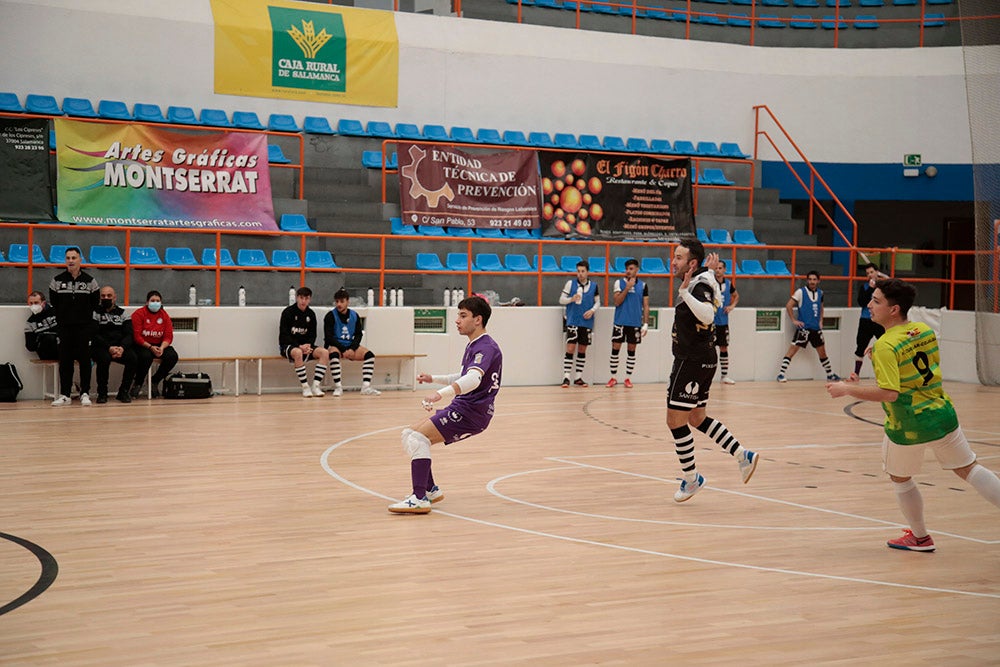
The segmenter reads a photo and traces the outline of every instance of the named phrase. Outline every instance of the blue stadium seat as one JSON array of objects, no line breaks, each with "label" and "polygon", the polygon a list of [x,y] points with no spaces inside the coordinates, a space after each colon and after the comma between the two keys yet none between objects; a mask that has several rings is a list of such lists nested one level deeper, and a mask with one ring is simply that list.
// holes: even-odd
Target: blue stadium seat
[{"label": "blue stadium seat", "polygon": [[696,144],[696,149],[699,155],[715,157],[722,157],[722,153],[716,143],[711,141],[701,141]]},{"label": "blue stadium seat", "polygon": [[26,113],[50,115],[59,116],[63,115],[63,112],[59,107],[54,97],[49,95],[27,94],[24,106]]},{"label": "blue stadium seat", "polygon": [[765,272],[769,275],[790,276],[791,274],[786,264],[783,260],[766,260],[765,267]]},{"label": "blue stadium seat", "polygon": [[744,245],[763,245],[755,236],[753,230],[747,229],[736,229],[733,233],[733,243]]},{"label": "blue stadium seat", "polygon": [[338,134],[348,136],[369,136],[360,120],[352,119],[339,119],[337,125],[336,130]]},{"label": "blue stadium seat", "polygon": [[714,244],[729,244],[733,243],[732,239],[728,230],[722,229],[711,229],[709,233],[710,242]]},{"label": "blue stadium seat", "polygon": [[267,130],[294,133],[298,133],[302,131],[294,117],[288,114],[270,114],[268,121]]},{"label": "blue stadium seat", "polygon": [[178,124],[186,124],[195,125],[200,124],[194,111],[191,107],[181,106],[168,106],[166,118],[168,122]]},{"label": "blue stadium seat", "polygon": [[915,6],[919,4],[919,0],[893,0],[893,6]]},{"label": "blue stadium seat", "polygon": [[269,266],[264,249],[240,249],[237,254],[236,262],[238,266],[245,267],[264,267]]},{"label": "blue stadium seat", "polygon": [[141,122],[160,123],[166,123],[167,121],[159,105],[146,103],[136,103],[133,108],[133,119]]},{"label": "blue stadium seat", "polygon": [[[14,263],[26,263],[29,261],[28,248],[27,244],[14,243],[9,245],[8,254],[8,261]],[[41,249],[38,244],[33,244],[32,248],[31,257],[32,263],[37,264],[46,263],[46,259]],[[62,258],[59,263],[64,264],[66,258]]]},{"label": "blue stadium seat", "polygon": [[528,136],[528,142],[532,147],[549,148],[553,148],[555,145],[550,135],[545,132],[539,132],[530,132]]},{"label": "blue stadium seat", "polygon": [[640,259],[640,271],[644,274],[657,274],[662,275],[671,273],[670,269],[665,264],[662,258],[658,257],[644,257]]},{"label": "blue stadium seat", "polygon": [[529,272],[533,270],[526,256],[522,254],[511,253],[505,255],[504,264],[508,271]]},{"label": "blue stadium seat", "polygon": [[664,139],[652,139],[649,144],[650,152],[658,154],[672,154],[673,150],[669,141]]},{"label": "blue stadium seat", "polygon": [[727,20],[727,25],[732,27],[751,28],[751,22],[748,14],[739,12],[733,12]]},{"label": "blue stadium seat", "polygon": [[793,0],[793,5],[796,7],[804,7],[815,8],[820,6],[818,0]]},{"label": "blue stadium seat", "polygon": [[282,249],[276,249],[272,251],[271,260],[272,266],[280,268],[301,268],[301,259],[298,252],[294,250]]},{"label": "blue stadium seat", "polygon": [[50,150],[56,150],[57,146],[55,130],[49,130],[48,144]]},{"label": "blue stadium seat", "polygon": [[445,227],[446,234],[450,236],[459,237],[472,237],[476,236],[474,228],[460,227]]},{"label": "blue stadium seat", "polygon": [[403,223],[401,218],[397,217],[390,217],[391,233],[395,235],[418,235],[419,233],[413,225]]},{"label": "blue stadium seat", "polygon": [[463,252],[449,252],[446,256],[445,265],[449,270],[458,271],[467,271],[469,268],[469,258],[467,254]]},{"label": "blue stadium seat", "polygon": [[611,151],[626,152],[626,147],[624,141],[620,136],[608,135],[603,138],[602,145],[603,149]]},{"label": "blue stadium seat", "polygon": [[625,273],[626,269],[625,264],[627,260],[632,259],[631,257],[620,256],[613,258],[612,264],[612,271],[616,273]]},{"label": "blue stadium seat", "polygon": [[[67,249],[80,246],[61,244],[51,245],[49,256],[49,263],[65,264],[65,257]],[[81,249],[80,258],[81,256],[81,263],[87,264],[86,258],[83,254]]]},{"label": "blue stadium seat", "polygon": [[926,5],[948,5],[952,4],[953,0],[926,0]]},{"label": "blue stadium seat", "polygon": [[823,19],[820,23],[821,27],[826,30],[840,29],[841,30],[846,29],[848,26],[843,16],[835,17],[831,15],[823,16]]},{"label": "blue stadium seat", "polygon": [[432,141],[448,141],[449,139],[447,131],[442,125],[432,124],[427,124],[423,126],[422,135],[425,140]]},{"label": "blue stadium seat", "polygon": [[370,136],[382,138],[395,138],[396,134],[392,127],[388,122],[380,121],[369,121],[366,126],[366,131]]},{"label": "blue stadium seat", "polygon": [[[541,256],[541,272],[560,272],[560,267],[553,255],[545,254]],[[538,255],[533,255],[532,262],[532,270],[538,271]]]},{"label": "blue stadium seat", "polygon": [[792,15],[788,26],[793,29],[816,29],[818,26],[817,22],[809,15]]},{"label": "blue stadium seat", "polygon": [[288,164],[292,161],[284,155],[280,146],[276,144],[268,144],[268,161],[272,164]]},{"label": "blue stadium seat", "polygon": [[944,13],[927,13],[924,18],[923,25],[925,27],[941,27],[945,26]]},{"label": "blue stadium seat", "polygon": [[711,242],[708,236],[706,231],[702,228],[697,228],[696,233],[697,239],[704,244]]},{"label": "blue stadium seat", "polygon": [[[192,250],[186,247],[167,247],[164,252],[164,263],[169,266],[197,266],[198,263]],[[92,251],[92,259],[93,257],[93,249]]]},{"label": "blue stadium seat", "polygon": [[884,0],[859,0],[858,6],[870,8],[875,7],[884,7]]},{"label": "blue stadium seat", "polygon": [[462,143],[478,143],[475,135],[469,127],[463,126],[453,126],[450,130],[450,138],[454,141]]},{"label": "blue stadium seat", "polygon": [[397,123],[395,127],[395,132],[397,137],[403,139],[420,140],[422,137],[420,130],[415,124],[407,123]]},{"label": "blue stadium seat", "polygon": [[[706,14],[700,17],[697,22],[706,25],[717,25],[722,26],[726,25],[726,20],[718,16]],[[691,20],[694,22],[694,19]]]},{"label": "blue stadium seat", "polygon": [[751,157],[749,154],[744,153],[738,144],[733,142],[722,142],[719,146],[720,151],[723,156],[731,158],[744,159]]},{"label": "blue stadium seat", "polygon": [[[209,266],[216,266],[217,261],[215,248],[206,248],[202,251],[201,260],[202,265]],[[219,257],[219,265],[227,267],[236,266],[229,249],[222,248]]]},{"label": "blue stadium seat", "polygon": [[502,139],[502,143],[507,145],[524,146],[529,145],[524,133],[518,130],[507,130],[503,132]]},{"label": "blue stadium seat", "polygon": [[645,138],[629,137],[626,142],[626,150],[633,152],[647,153],[651,151],[650,145]]},{"label": "blue stadium seat", "polygon": [[311,269],[329,269],[340,268],[336,263],[330,251],[322,250],[307,250],[305,254],[305,267]]},{"label": "blue stadium seat", "polygon": [[760,0],[759,5],[767,7],[788,7],[789,5],[788,0]]},{"label": "blue stadium seat", "polygon": [[18,97],[16,94],[9,92],[0,92],[0,111],[15,113],[23,113],[24,109],[20,102]]},{"label": "blue stadium seat", "polygon": [[362,154],[361,163],[363,167],[371,169],[381,169],[383,162],[383,156],[381,151],[373,150],[365,150]]},{"label": "blue stadium seat", "polygon": [[3,254],[2,250],[0,250],[0,263],[2,263],[6,262],[6,260]]},{"label": "blue stadium seat", "polygon": [[416,269],[424,271],[440,271],[447,270],[440,260],[436,253],[417,253],[416,258]]},{"label": "blue stadium seat", "polygon": [[97,117],[97,113],[89,99],[84,98],[66,97],[63,101],[62,110],[68,116],[93,118]]},{"label": "blue stadium seat", "polygon": [[560,9],[562,8],[562,4],[561,0],[535,0],[535,7],[545,8]]},{"label": "blue stadium seat", "polygon": [[676,140],[673,145],[674,153],[684,155],[693,155],[697,153],[694,145],[691,141],[683,140]]},{"label": "blue stadium seat", "polygon": [[161,266],[163,265],[158,252],[155,248],[150,247],[132,246],[129,252],[129,263],[134,266]]},{"label": "blue stadium seat", "polygon": [[89,252],[92,264],[103,265],[124,265],[124,260],[118,248],[114,246],[98,245],[92,245]]},{"label": "blue stadium seat", "polygon": [[474,269],[478,271],[506,271],[505,267],[496,253],[478,253],[475,257]]},{"label": "blue stadium seat", "polygon": [[447,235],[444,227],[433,225],[420,225],[416,227],[420,234],[426,236],[445,236]]},{"label": "blue stadium seat", "polygon": [[582,260],[582,256],[569,255],[565,255],[560,258],[559,262],[561,271],[565,272],[576,273],[576,264]]},{"label": "blue stadium seat", "polygon": [[766,273],[759,260],[753,259],[746,259],[742,261],[741,269],[741,273],[745,275],[765,275]]},{"label": "blue stadium seat", "polygon": [[587,257],[589,268],[590,273],[605,273],[607,266],[606,258],[602,256],[599,257],[595,256],[593,257]]},{"label": "blue stadium seat", "polygon": [[581,134],[578,138],[578,144],[581,149],[598,151],[602,149],[600,140],[596,135],[588,134]]},{"label": "blue stadium seat", "polygon": [[493,228],[476,228],[475,232],[477,236],[484,238],[503,238],[503,233],[501,229]]},{"label": "blue stadium seat", "polygon": [[603,14],[617,14],[618,11],[616,7],[612,7],[610,3],[594,2],[591,6],[594,13]]},{"label": "blue stadium seat", "polygon": [[824,4],[827,7],[833,8],[838,6],[842,8],[851,6],[851,0],[825,0]]},{"label": "blue stadium seat", "polygon": [[758,18],[758,27],[773,29],[781,29],[786,27],[786,23],[780,20],[777,15],[760,15]]},{"label": "blue stadium seat", "polygon": [[[520,0],[520,3],[523,6],[531,6],[535,5],[534,0]],[[507,4],[518,5],[519,0],[506,0]]]},{"label": "blue stadium seat", "polygon": [[588,13],[592,11],[591,5],[588,3],[584,4],[580,3],[575,0],[564,0],[561,7],[566,10],[575,11],[579,8],[579,11],[583,13]]},{"label": "blue stadium seat", "polygon": [[540,229],[537,233],[535,230],[519,229],[505,229],[503,233],[505,237],[513,239],[525,239],[540,238]]},{"label": "blue stadium seat", "polygon": [[853,26],[857,29],[876,29],[879,27],[879,23],[875,15],[858,15],[855,18],[856,20]]},{"label": "blue stadium seat", "polygon": [[314,231],[309,225],[305,216],[301,214],[290,214],[286,213],[281,215],[279,223],[279,227],[282,231],[291,232],[309,232]]},{"label": "blue stadium seat", "polygon": [[502,138],[498,130],[494,128],[481,128],[477,130],[476,135],[477,142],[488,144],[502,144]]},{"label": "blue stadium seat", "polygon": [[199,118],[200,125],[215,127],[233,127],[233,124],[224,110],[218,109],[204,108],[200,111]]},{"label": "blue stadium seat", "polygon": [[255,112],[247,111],[234,111],[232,117],[233,125],[238,128],[257,130],[264,130],[266,129]]},{"label": "blue stadium seat", "polygon": [[652,8],[647,9],[646,14],[647,18],[661,20],[673,20],[673,13],[668,13],[662,9]]},{"label": "blue stadium seat", "polygon": [[574,135],[570,133],[555,133],[553,137],[553,142],[555,146],[560,148],[575,149],[579,147],[578,141]]},{"label": "blue stadium seat", "polygon": [[705,168],[702,173],[699,183],[703,185],[723,185],[727,186],[734,185],[734,181],[728,179],[721,168]]},{"label": "blue stadium seat", "polygon": [[311,134],[331,135],[335,134],[335,130],[330,125],[328,119],[324,117],[308,116],[304,117],[303,132]]}]

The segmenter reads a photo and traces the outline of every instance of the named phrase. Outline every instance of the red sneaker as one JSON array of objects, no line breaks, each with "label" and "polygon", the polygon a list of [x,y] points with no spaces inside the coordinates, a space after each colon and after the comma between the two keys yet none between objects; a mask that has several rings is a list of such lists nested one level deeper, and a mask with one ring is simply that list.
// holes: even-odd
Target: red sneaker
[{"label": "red sneaker", "polygon": [[916,538],[910,529],[904,529],[902,537],[887,541],[887,546],[896,549],[927,552],[931,552],[935,550],[933,539],[929,535],[923,538]]},{"label": "red sneaker", "polygon": [[633,384],[629,378],[626,378],[624,382],[624,387],[627,388],[633,388]]},{"label": "red sneaker", "polygon": [[606,385],[607,388],[612,388],[616,386],[618,384],[616,378],[612,377],[608,382]]},{"label": "red sneaker", "polygon": [[561,385],[562,388],[568,388],[570,385],[569,379],[564,377],[562,382]]}]

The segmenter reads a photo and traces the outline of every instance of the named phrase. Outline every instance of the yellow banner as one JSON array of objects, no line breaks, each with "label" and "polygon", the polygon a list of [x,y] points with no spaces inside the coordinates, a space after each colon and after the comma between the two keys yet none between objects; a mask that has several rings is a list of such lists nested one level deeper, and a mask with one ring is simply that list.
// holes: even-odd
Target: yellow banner
[{"label": "yellow banner", "polygon": [[371,106],[396,107],[398,99],[398,41],[393,12],[350,8],[284,0],[211,0],[215,29],[215,93]]}]

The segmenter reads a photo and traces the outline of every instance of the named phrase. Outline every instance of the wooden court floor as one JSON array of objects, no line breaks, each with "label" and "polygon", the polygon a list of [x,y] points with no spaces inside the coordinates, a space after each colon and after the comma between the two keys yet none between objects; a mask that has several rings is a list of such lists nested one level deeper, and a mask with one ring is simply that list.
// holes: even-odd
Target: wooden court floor
[{"label": "wooden court floor", "polygon": [[[715,386],[710,412],[764,457],[752,481],[742,485],[734,460],[697,433],[699,467],[709,486],[683,506],[671,501],[679,468],[664,420],[664,386],[502,389],[493,424],[485,434],[446,449],[435,445],[434,473],[447,496],[429,516],[390,516],[385,505],[409,493],[408,461],[399,444],[399,429],[423,416],[417,392],[386,392],[382,396],[305,399],[293,394],[58,408],[34,400],[0,406],[0,663],[9,665],[436,665],[613,665],[1000,664],[1000,511],[929,459],[919,479],[937,552],[925,554],[889,550],[884,541],[899,534],[901,517],[890,485],[880,471],[880,406],[828,399],[821,381]],[[952,383],[947,386],[982,464],[1000,470],[999,389]]]}]

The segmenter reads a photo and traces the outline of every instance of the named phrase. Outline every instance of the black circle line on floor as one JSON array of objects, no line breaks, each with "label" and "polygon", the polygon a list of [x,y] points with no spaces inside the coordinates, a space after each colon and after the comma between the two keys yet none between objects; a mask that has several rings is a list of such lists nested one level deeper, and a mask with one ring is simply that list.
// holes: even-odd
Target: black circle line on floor
[{"label": "black circle line on floor", "polygon": [[0,606],[0,615],[7,613],[27,603],[41,595],[55,580],[58,574],[58,564],[54,557],[43,548],[27,540],[0,531],[0,538],[6,539],[30,551],[38,560],[41,566],[41,572],[38,579],[32,587],[24,593],[10,602]]}]

